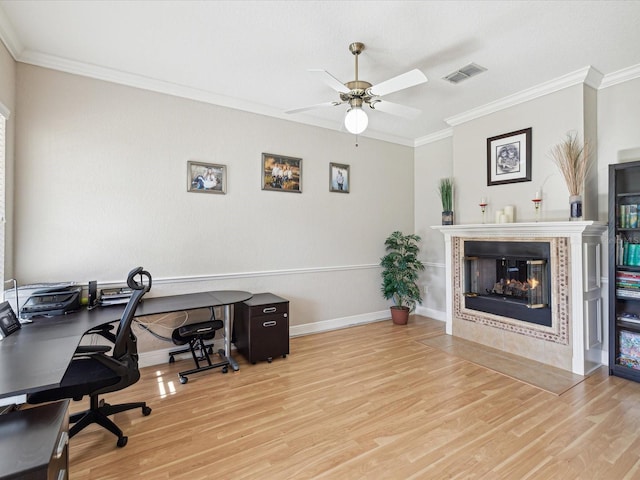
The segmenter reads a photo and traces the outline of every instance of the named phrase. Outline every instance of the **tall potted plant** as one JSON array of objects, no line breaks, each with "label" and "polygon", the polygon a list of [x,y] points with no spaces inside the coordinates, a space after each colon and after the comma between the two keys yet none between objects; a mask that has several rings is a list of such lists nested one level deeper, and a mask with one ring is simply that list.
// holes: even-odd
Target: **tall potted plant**
[{"label": "tall potted plant", "polygon": [[441,178],[438,188],[438,192],[441,199],[442,205],[442,225],[453,225],[453,180],[450,178]]},{"label": "tall potted plant", "polygon": [[402,325],[408,322],[409,313],[414,310],[417,303],[422,301],[419,287],[417,283],[419,272],[425,269],[424,265],[418,258],[419,248],[417,244],[421,239],[418,235],[413,234],[405,235],[399,231],[394,231],[385,241],[387,254],[381,258],[382,274],[382,282],[381,291],[386,300],[392,299],[395,305],[390,307],[393,323]]}]

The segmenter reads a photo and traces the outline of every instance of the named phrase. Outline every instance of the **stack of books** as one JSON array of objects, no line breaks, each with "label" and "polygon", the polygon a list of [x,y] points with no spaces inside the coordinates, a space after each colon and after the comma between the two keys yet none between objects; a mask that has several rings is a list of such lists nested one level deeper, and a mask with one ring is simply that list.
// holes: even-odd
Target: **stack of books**
[{"label": "stack of books", "polygon": [[100,291],[99,304],[102,306],[116,305],[127,304],[132,294],[132,289],[125,287],[123,288],[119,288],[103,289]]},{"label": "stack of books", "polygon": [[624,240],[618,235],[616,238],[616,264],[624,266],[640,266],[640,243],[632,243]]},{"label": "stack of books", "polygon": [[639,222],[638,214],[640,210],[639,206],[634,204],[627,205],[619,205],[619,228],[638,228]]},{"label": "stack of books", "polygon": [[616,296],[623,298],[636,298],[640,299],[640,272],[628,272],[618,271],[616,274]]}]

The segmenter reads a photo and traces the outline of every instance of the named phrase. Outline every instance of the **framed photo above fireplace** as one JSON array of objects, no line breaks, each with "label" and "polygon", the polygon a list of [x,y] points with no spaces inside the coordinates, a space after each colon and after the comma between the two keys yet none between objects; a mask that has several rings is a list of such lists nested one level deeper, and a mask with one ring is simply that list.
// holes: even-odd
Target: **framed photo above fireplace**
[{"label": "framed photo above fireplace", "polygon": [[491,186],[512,183],[531,181],[531,169],[532,165],[531,150],[531,141],[532,129],[529,128],[488,138],[487,141],[487,185]]}]

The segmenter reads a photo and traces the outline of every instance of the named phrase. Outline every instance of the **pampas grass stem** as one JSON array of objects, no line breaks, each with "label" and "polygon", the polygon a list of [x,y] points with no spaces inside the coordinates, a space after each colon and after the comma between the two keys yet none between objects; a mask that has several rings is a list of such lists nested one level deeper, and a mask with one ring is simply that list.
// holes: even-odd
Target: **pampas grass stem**
[{"label": "pampas grass stem", "polygon": [[570,196],[575,196],[580,195],[585,182],[590,164],[589,160],[590,156],[589,146],[586,142],[581,146],[576,133],[568,133],[566,139],[552,148],[550,155],[564,177]]}]

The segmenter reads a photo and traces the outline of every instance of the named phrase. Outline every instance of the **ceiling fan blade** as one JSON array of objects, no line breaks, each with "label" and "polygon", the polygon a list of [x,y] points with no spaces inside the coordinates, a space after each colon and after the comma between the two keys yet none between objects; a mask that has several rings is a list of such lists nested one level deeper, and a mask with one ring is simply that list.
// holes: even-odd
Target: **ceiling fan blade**
[{"label": "ceiling fan blade", "polygon": [[310,110],[320,108],[340,105],[343,102],[325,102],[323,103],[317,104],[309,106],[299,108],[291,110],[284,112],[286,114],[292,114],[299,113]]},{"label": "ceiling fan blade", "polygon": [[307,70],[323,82],[336,91],[340,93],[349,93],[350,89],[348,88],[342,83],[325,70],[317,69],[312,69]]},{"label": "ceiling fan blade", "polygon": [[391,102],[384,100],[380,100],[382,101],[375,102],[372,106],[373,109],[386,113],[407,118],[414,119],[418,117],[422,112],[421,110],[403,105]]},{"label": "ceiling fan blade", "polygon": [[427,77],[419,69],[415,69],[370,87],[369,91],[372,95],[381,96],[414,86],[428,81]]}]

